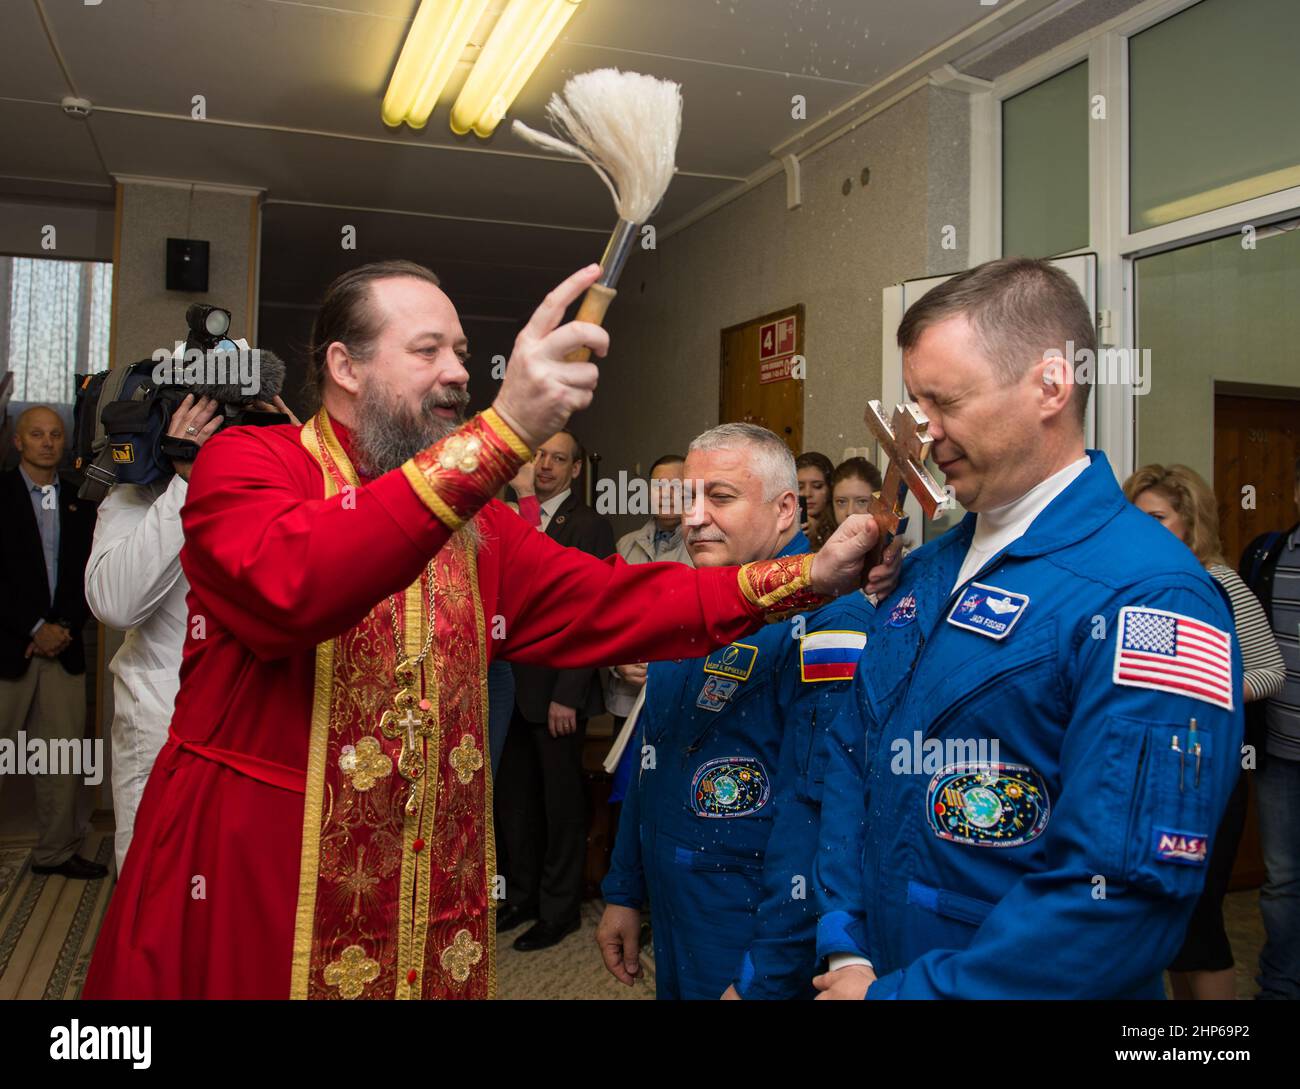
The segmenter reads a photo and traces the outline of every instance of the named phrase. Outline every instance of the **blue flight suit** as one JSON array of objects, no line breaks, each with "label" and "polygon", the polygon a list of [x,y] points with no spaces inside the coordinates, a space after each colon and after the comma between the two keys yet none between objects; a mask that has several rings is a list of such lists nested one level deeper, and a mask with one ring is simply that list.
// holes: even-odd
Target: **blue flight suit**
[{"label": "blue flight suit", "polygon": [[1242,731],[1240,654],[1226,597],[1185,546],[1157,522],[1126,502],[1102,453],[1090,450],[1091,464],[1036,518],[1026,533],[953,591],[977,515],[906,558],[898,588],[875,612],[852,691],[832,725],[817,868],[818,954],[853,953],[870,958],[877,976],[867,998],[1162,998],[1161,973],[1178,949],[1204,881],[1211,840],[1240,771]]},{"label": "blue flight suit", "polygon": [[[873,610],[864,595],[855,592],[810,614],[773,624],[706,657],[649,665],[645,703],[638,719],[637,761],[623,805],[611,868],[601,888],[607,903],[640,909],[648,895],[652,911],[657,997],[717,1000],[733,982],[744,998],[777,992],[789,979],[806,988],[815,953],[815,923],[810,886],[815,845],[784,847],[781,859],[800,858],[799,912],[806,916],[800,943],[786,925],[792,882],[782,875],[783,900],[765,887],[764,861],[783,800],[796,788],[801,758],[806,763],[815,711],[846,691],[860,656],[866,618]],[[794,555],[809,551],[807,539],[800,532],[779,555]],[[841,644],[838,650],[817,650],[827,640]],[[839,679],[815,680],[821,674],[840,672]]]},{"label": "blue flight suit", "polygon": [[[811,981],[817,969],[816,939],[817,909],[811,886],[818,846],[820,809],[828,750],[827,734],[839,708],[850,692],[855,663],[843,670],[839,652],[850,634],[864,636],[875,608],[860,591],[841,598],[805,618],[806,633],[791,650],[785,676],[800,680],[796,691],[784,710],[785,724],[773,824],[764,858],[761,895],[750,943],[742,958],[736,989],[745,1000],[811,998],[816,994]],[[835,652],[818,647],[826,636],[838,636]],[[841,668],[828,670],[820,661],[830,654]]]}]

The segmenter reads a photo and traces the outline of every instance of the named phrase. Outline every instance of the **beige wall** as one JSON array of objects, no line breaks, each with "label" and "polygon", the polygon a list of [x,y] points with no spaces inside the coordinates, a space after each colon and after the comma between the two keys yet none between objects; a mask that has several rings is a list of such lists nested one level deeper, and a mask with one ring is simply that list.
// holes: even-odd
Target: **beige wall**
[{"label": "beige wall", "polygon": [[[206,302],[231,310],[233,335],[253,338],[250,326],[250,286],[257,255],[254,225],[257,221],[257,194],[141,181],[120,182],[119,254],[114,283],[114,363],[127,363],[148,357],[161,346],[169,348],[185,336],[184,310],[191,302]],[[209,289],[205,294],[168,291],[165,286],[166,239],[172,237],[209,240]]]},{"label": "beige wall", "polygon": [[[718,422],[720,330],[797,302],[806,305],[805,449],[819,449],[837,461],[845,448],[867,443],[863,415],[867,400],[881,395],[881,289],[900,280],[964,268],[969,220],[969,100],[957,92],[924,87],[806,159],[802,165],[803,207],[787,211],[785,177],[776,177],[630,261],[608,320],[613,345],[595,405],[574,422],[590,449],[603,454],[602,476],[649,465],[662,452],[683,450],[693,436]],[[957,250],[942,249],[942,227],[956,227]],[[870,169],[869,185],[859,184],[863,166]],[[840,191],[845,178],[853,179],[848,197]],[[619,519],[621,529],[638,520]]]}]

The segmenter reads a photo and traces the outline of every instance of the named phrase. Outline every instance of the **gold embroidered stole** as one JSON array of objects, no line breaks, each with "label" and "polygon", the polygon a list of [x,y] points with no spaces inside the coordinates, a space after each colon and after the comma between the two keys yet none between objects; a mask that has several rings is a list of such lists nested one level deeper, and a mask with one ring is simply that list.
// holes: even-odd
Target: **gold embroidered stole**
[{"label": "gold embroidered stole", "polygon": [[[486,998],[495,994],[495,902],[491,896],[496,866],[492,821],[491,771],[486,754],[486,632],[473,545],[457,534],[437,554],[432,565],[405,592],[380,602],[357,626],[317,647],[291,987],[293,998]],[[416,658],[425,642],[430,570],[433,580],[435,632],[420,672],[421,693],[432,709],[433,729],[416,743],[422,747],[426,771],[415,781],[414,813],[406,813],[410,785],[396,770],[402,739],[387,739],[378,727],[384,712],[393,706],[397,652],[392,611],[396,604],[404,658]],[[301,430],[301,443],[322,468],[326,499],[361,485],[323,410]]]}]

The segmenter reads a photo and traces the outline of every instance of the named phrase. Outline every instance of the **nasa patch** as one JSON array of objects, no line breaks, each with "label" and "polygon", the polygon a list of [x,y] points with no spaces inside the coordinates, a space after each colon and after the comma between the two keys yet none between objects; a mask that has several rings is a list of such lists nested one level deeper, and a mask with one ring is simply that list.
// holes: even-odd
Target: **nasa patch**
[{"label": "nasa patch", "polygon": [[902,628],[916,620],[917,612],[916,594],[909,592],[894,606],[887,620],[887,626],[894,628]]},{"label": "nasa patch", "polygon": [[1005,639],[1026,610],[1031,599],[1026,595],[979,583],[970,583],[962,593],[947,617],[949,623],[997,640]]},{"label": "nasa patch", "polygon": [[1156,826],[1153,830],[1153,848],[1158,861],[1195,866],[1206,864],[1208,855],[1208,836],[1204,833],[1191,833]]},{"label": "nasa patch", "polygon": [[709,675],[705,680],[704,684],[697,697],[696,706],[712,712],[720,712],[739,686],[739,681]]}]

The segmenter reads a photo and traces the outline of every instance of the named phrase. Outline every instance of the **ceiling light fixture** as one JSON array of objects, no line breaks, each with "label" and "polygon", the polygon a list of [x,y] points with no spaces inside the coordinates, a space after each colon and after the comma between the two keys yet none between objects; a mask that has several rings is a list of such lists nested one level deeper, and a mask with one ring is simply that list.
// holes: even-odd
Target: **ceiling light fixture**
[{"label": "ceiling light fixture", "polygon": [[472,130],[483,139],[491,135],[513,102],[577,9],[582,0],[511,0],[494,28],[452,109],[450,123],[453,131],[462,135]]},{"label": "ceiling light fixture", "polygon": [[395,128],[405,122],[415,129],[422,129],[428,120],[487,5],[489,0],[422,0],[404,44],[383,102],[382,117],[385,124]]}]

